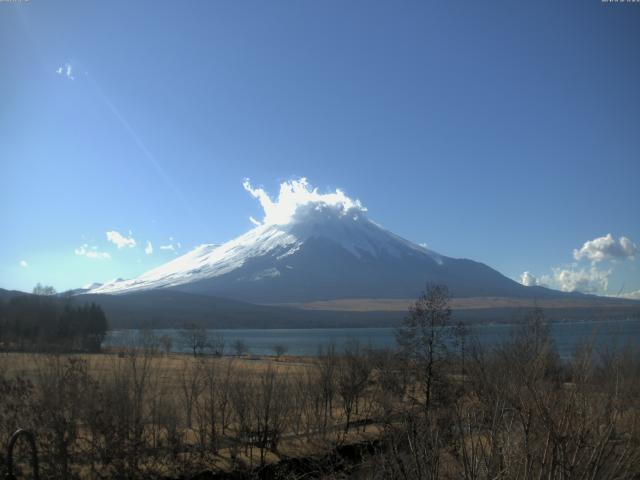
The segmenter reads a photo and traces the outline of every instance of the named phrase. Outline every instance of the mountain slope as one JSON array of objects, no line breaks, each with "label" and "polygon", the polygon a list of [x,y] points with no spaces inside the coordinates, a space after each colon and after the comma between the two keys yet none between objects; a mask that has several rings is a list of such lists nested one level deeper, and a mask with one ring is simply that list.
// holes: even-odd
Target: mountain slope
[{"label": "mountain slope", "polygon": [[243,235],[220,246],[204,245],[134,279],[112,282],[88,291],[94,294],[119,294],[160,289],[169,289],[191,293],[217,296],[258,303],[302,302],[344,298],[415,298],[428,282],[447,284],[453,296],[462,297],[496,296],[501,297],[547,297],[561,294],[547,289],[525,287],[483,264],[471,260],[449,258],[412,243],[384,229],[368,219],[362,210],[339,210],[322,204],[312,203],[298,208],[291,220],[284,224],[260,225]]},{"label": "mountain slope", "polygon": [[258,305],[206,295],[200,295],[164,289],[141,291],[119,295],[81,295],[82,300],[94,302],[103,308],[109,321],[110,328],[179,328],[189,323],[215,328],[315,328],[388,326],[397,324],[405,312],[384,312],[307,311],[290,307]]}]

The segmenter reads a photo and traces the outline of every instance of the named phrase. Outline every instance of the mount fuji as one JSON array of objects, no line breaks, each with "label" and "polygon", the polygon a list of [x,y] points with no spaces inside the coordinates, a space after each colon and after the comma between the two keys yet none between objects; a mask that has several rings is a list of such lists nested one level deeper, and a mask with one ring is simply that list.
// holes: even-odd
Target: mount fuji
[{"label": "mount fuji", "polygon": [[452,298],[451,306],[458,317],[471,320],[510,321],[526,315],[535,305],[544,307],[552,318],[583,318],[636,314],[640,309],[638,303],[575,293],[561,292],[538,286],[523,286],[481,262],[444,256],[398,236],[369,219],[366,208],[340,191],[324,194],[310,188],[305,179],[282,183],[278,198],[273,201],[266,192],[245,182],[244,188],[261,202],[265,215],[261,222],[251,219],[257,226],[244,234],[221,245],[205,244],[133,279],[88,285],[73,292],[88,301],[94,301],[102,305],[114,326],[126,328],[137,326],[173,327],[189,321],[213,326],[262,328],[371,326],[393,324],[401,318],[410,302],[430,283],[448,285]]},{"label": "mount fuji", "polygon": [[454,297],[525,297],[553,295],[553,291],[537,287],[525,287],[483,264],[471,260],[449,258],[406,240],[384,229],[369,219],[361,207],[344,208],[322,202],[310,202],[298,206],[286,223],[264,224],[257,226],[245,234],[222,245],[201,245],[188,253],[133,279],[116,281],[90,289],[87,294],[121,294],[161,289],[216,296],[256,303],[287,303],[352,298],[415,298],[427,283],[446,284]]}]

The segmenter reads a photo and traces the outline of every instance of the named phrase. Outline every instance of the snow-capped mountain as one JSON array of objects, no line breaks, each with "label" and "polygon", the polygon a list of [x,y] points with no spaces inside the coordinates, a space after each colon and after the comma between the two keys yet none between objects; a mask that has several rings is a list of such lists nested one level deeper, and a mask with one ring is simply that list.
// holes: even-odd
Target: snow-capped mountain
[{"label": "snow-capped mountain", "polygon": [[358,203],[345,206],[344,202],[333,204],[323,201],[312,201],[295,205],[288,219],[279,223],[265,223],[222,245],[202,245],[179,257],[134,279],[114,281],[90,290],[90,294],[120,294],[159,289],[166,289],[231,298],[258,303],[300,302],[344,298],[414,298],[428,282],[446,283],[454,296],[531,296],[533,292],[483,264],[464,259],[453,259],[436,253],[395,235],[368,219],[366,212]]}]

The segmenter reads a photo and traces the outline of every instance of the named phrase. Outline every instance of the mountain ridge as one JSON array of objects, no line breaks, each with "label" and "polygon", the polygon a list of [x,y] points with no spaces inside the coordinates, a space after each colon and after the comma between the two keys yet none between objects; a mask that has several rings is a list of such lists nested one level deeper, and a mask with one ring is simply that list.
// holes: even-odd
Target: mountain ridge
[{"label": "mountain ridge", "polygon": [[316,204],[298,208],[290,223],[261,225],[234,239],[219,246],[204,244],[179,257],[133,279],[112,282],[84,292],[94,294],[120,294],[159,289],[171,290],[222,297],[254,303],[279,303],[304,302],[345,298],[415,298],[427,283],[447,284],[453,297],[495,296],[524,298],[580,295],[536,287],[525,287],[484,264],[473,260],[451,258],[429,250],[386,230],[371,220],[361,211],[344,211]]}]

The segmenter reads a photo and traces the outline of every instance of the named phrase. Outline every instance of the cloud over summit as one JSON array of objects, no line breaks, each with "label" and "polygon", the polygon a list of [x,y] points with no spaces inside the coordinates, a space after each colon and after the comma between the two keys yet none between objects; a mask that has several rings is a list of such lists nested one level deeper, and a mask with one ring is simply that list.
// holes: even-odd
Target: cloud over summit
[{"label": "cloud over summit", "polygon": [[291,222],[300,207],[315,204],[319,208],[330,208],[343,215],[355,211],[362,213],[367,211],[359,200],[348,197],[342,190],[338,189],[333,192],[323,194],[318,192],[318,189],[311,186],[305,177],[281,183],[277,199],[272,199],[263,188],[254,188],[251,184],[249,179],[244,179],[243,188],[259,201],[264,211],[264,217],[261,223],[251,217],[253,224],[283,225]]}]

